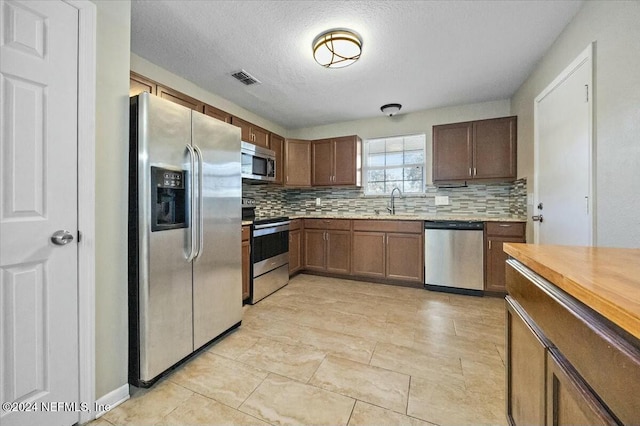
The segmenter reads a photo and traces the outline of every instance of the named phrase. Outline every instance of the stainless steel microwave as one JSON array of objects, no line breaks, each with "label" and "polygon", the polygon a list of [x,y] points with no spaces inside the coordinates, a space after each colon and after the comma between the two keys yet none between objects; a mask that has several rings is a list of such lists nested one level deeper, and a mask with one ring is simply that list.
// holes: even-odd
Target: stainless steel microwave
[{"label": "stainless steel microwave", "polygon": [[245,142],[241,142],[241,174],[243,179],[247,179],[270,182],[275,180],[275,152],[271,150],[264,148]]}]

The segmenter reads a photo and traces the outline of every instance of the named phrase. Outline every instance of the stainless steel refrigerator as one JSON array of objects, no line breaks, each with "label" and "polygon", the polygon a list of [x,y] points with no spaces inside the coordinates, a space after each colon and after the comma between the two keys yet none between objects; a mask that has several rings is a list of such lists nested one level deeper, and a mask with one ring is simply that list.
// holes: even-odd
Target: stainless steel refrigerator
[{"label": "stainless steel refrigerator", "polygon": [[147,388],[174,366],[214,339],[240,324],[242,316],[241,239],[241,178],[240,129],[236,127],[147,93],[131,98],[130,109],[129,249],[129,383]]}]

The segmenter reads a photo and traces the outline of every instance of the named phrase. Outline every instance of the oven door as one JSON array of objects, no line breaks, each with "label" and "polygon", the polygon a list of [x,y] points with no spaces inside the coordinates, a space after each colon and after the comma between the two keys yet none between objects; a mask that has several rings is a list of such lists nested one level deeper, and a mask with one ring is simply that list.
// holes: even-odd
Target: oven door
[{"label": "oven door", "polygon": [[254,226],[252,249],[253,277],[257,277],[276,268],[288,263],[289,257],[289,221],[259,225]]}]

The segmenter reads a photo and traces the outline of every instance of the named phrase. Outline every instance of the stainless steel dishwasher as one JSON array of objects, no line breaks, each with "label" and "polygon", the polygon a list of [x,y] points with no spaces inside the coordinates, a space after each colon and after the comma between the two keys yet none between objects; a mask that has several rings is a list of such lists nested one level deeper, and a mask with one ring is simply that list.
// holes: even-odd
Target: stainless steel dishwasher
[{"label": "stainless steel dishwasher", "polygon": [[483,244],[483,222],[460,221],[425,221],[425,289],[471,294],[482,294],[484,283]]}]

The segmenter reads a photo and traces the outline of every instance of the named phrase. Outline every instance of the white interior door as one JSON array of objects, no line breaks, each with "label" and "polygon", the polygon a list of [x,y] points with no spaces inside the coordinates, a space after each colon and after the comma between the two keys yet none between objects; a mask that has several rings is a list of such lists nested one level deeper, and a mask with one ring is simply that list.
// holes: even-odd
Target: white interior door
[{"label": "white interior door", "polygon": [[[0,115],[1,127],[0,160],[2,167],[0,190],[1,207],[0,212],[0,346],[2,350],[0,361],[0,399],[4,404],[0,416],[1,425],[70,425],[79,420],[78,353],[77,194],[78,10],[61,1],[22,1],[0,0]],[[52,233],[67,230],[74,240],[62,245],[53,244]]]},{"label": "white interior door", "polygon": [[535,99],[535,127],[536,131],[535,146],[534,219],[542,218],[534,222],[534,242],[542,244],[577,245],[582,246],[593,245],[592,142],[591,134],[592,110],[591,106],[592,70],[591,48],[590,47],[579,57],[548,87]]}]

